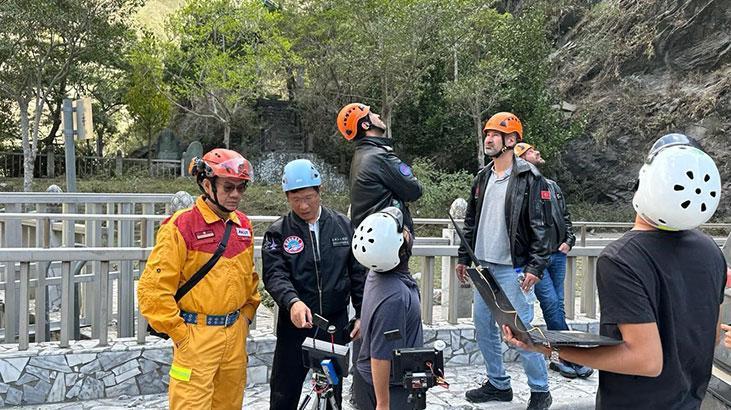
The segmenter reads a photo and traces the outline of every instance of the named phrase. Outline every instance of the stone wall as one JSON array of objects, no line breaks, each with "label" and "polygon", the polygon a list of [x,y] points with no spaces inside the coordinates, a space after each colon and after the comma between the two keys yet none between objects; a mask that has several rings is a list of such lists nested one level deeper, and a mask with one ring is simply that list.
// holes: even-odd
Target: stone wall
[{"label": "stone wall", "polygon": [[[131,338],[120,339],[105,347],[99,347],[96,340],[74,342],[70,348],[60,348],[56,342],[32,344],[28,351],[17,351],[17,345],[0,345],[0,406],[36,404],[56,402],[86,400],[161,393],[166,391],[169,380],[168,374],[172,358],[172,342],[148,336],[146,344],[141,345]],[[425,326],[424,333],[425,345],[430,346],[437,340],[443,340],[447,345],[444,351],[445,366],[452,368],[479,365],[484,362],[476,344],[474,326],[466,323],[457,325]],[[276,339],[271,333],[253,329],[247,343],[249,358],[247,373],[249,385],[267,383],[271,372],[271,367]],[[597,321],[573,322],[572,327],[576,330],[598,332]],[[517,360],[516,351],[504,345],[503,350],[506,360]]]}]

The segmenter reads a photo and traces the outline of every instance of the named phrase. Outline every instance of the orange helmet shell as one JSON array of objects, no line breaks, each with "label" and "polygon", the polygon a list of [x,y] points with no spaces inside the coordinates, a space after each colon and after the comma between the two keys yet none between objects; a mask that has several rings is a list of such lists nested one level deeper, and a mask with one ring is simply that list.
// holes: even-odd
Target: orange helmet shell
[{"label": "orange helmet shell", "polygon": [[499,112],[491,117],[485,124],[483,131],[484,134],[489,130],[499,131],[505,134],[509,134],[514,132],[517,133],[519,142],[523,140],[523,129],[521,121],[514,114],[507,112]]},{"label": "orange helmet shell", "polygon": [[342,108],[339,113],[337,119],[337,125],[340,132],[346,140],[351,140],[355,138],[358,132],[358,122],[370,113],[370,107],[360,103],[351,103]]},{"label": "orange helmet shell", "polygon": [[533,146],[527,143],[523,142],[517,144],[514,148],[514,152],[517,157],[521,157],[529,150],[534,148]]},{"label": "orange helmet shell", "polygon": [[252,181],[253,169],[249,161],[237,152],[227,149],[218,148],[210,151],[201,158],[193,158],[189,168],[191,175],[196,176],[202,173],[206,178],[219,177],[223,177],[237,180]]}]

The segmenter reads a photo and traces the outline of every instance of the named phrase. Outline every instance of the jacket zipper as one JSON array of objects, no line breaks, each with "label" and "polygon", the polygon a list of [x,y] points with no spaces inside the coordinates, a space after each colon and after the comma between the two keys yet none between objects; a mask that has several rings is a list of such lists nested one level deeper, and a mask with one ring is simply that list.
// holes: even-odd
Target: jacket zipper
[{"label": "jacket zipper", "polygon": [[312,246],[317,285],[318,290],[319,302],[319,308],[320,306],[319,314],[321,315],[323,314],[322,293],[321,279],[318,266],[319,253],[315,247],[315,240],[312,234],[312,230],[310,230],[308,225],[308,230]]}]

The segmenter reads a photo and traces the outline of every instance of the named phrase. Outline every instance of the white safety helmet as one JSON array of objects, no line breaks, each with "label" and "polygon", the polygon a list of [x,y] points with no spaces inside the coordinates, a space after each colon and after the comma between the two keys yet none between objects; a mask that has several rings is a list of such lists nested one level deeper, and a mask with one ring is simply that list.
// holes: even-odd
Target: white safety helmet
[{"label": "white safety helmet", "polygon": [[356,259],[364,266],[376,272],[387,272],[400,264],[399,251],[404,241],[403,232],[403,213],[395,207],[388,207],[365,218],[356,229],[353,238],[353,253]]},{"label": "white safety helmet", "polygon": [[672,231],[693,229],[706,222],[711,218],[719,205],[721,190],[721,182],[719,172],[712,158],[704,152],[696,141],[681,134],[669,134],[656,141],[639,173],[638,186],[633,199],[633,206],[638,215],[649,224],[659,229]]}]

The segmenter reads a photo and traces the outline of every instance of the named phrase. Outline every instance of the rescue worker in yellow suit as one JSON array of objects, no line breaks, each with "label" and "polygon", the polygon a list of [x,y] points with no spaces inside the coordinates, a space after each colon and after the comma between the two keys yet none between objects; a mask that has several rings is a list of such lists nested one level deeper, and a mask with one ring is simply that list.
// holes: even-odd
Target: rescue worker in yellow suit
[{"label": "rescue worker in yellow suit", "polygon": [[[239,153],[225,149],[214,149],[201,158],[194,158],[191,164],[191,171],[203,193],[191,208],[178,211],[161,224],[156,241],[138,285],[138,295],[140,311],[156,331],[168,334],[174,342],[173,361],[170,371],[169,398],[170,409],[241,409],[246,381],[247,351],[246,342],[250,323],[260,302],[258,274],[254,272],[254,248],[252,227],[248,217],[237,209],[252,174],[251,164]],[[176,303],[174,297],[177,290],[211,258],[222,239],[227,223],[233,223],[224,253],[204,278]]]}]

